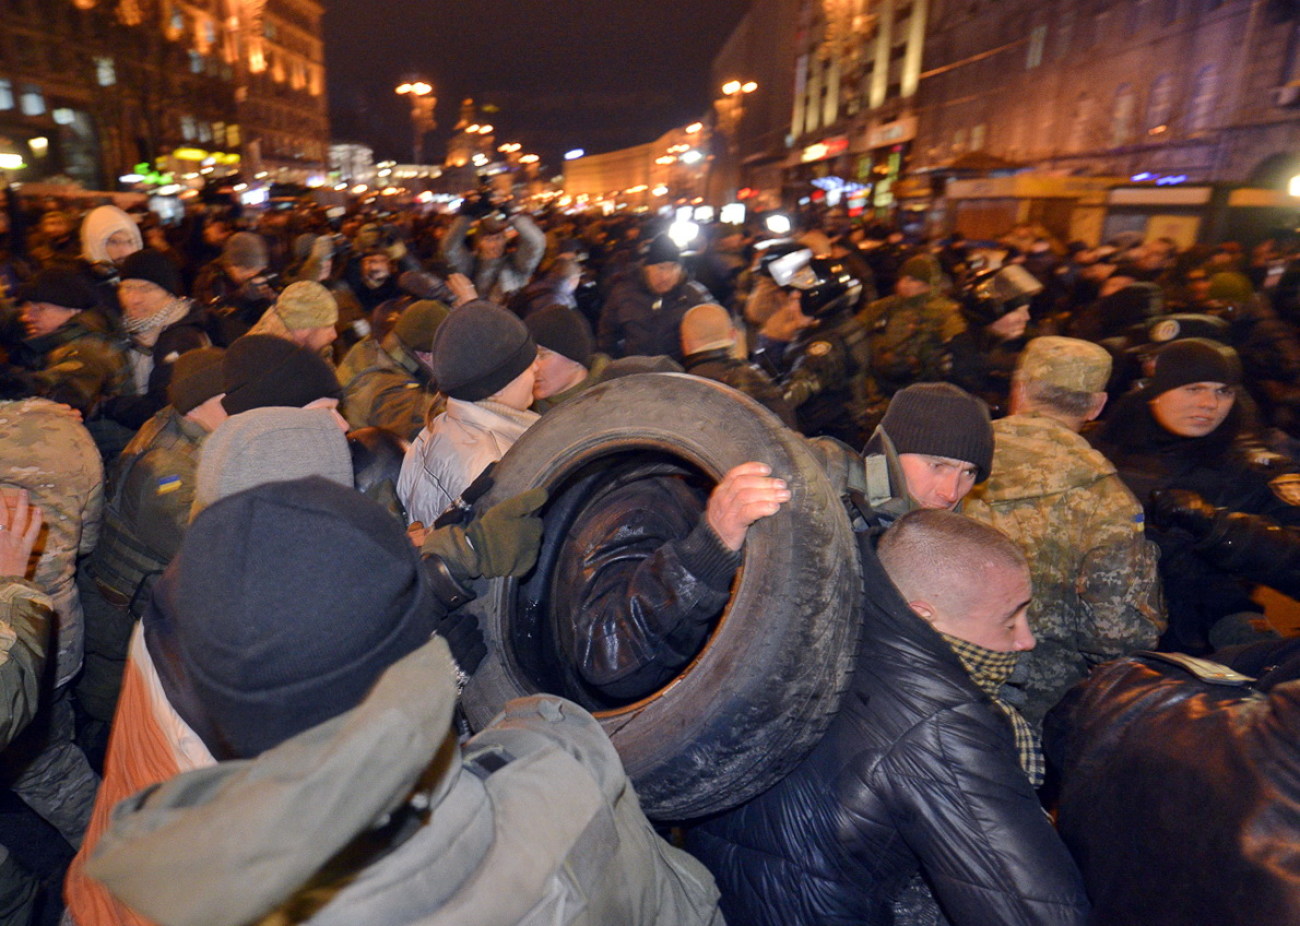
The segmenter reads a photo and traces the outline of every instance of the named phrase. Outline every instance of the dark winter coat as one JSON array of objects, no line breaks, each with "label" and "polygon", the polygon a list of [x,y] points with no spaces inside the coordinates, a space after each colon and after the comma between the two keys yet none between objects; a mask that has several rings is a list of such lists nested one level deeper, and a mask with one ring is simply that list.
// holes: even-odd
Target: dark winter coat
[{"label": "dark winter coat", "polygon": [[729,922],[763,926],[895,924],[894,908],[920,871],[944,915],[955,926],[1084,924],[1088,908],[1078,871],[1051,826],[1019,764],[1008,719],[976,686],[944,640],[909,609],[877,561],[868,535],[861,534],[865,582],[863,638],[851,685],[829,730],[809,756],[784,781],[748,803],[690,830],[686,846],[712,870],[723,893],[723,911]]},{"label": "dark winter coat", "polygon": [[[1219,619],[1235,613],[1260,611],[1250,597],[1252,583],[1262,583],[1290,596],[1300,594],[1300,476],[1293,462],[1267,451],[1240,433],[1243,414],[1239,404],[1214,433],[1202,438],[1183,438],[1167,432],[1152,417],[1144,393],[1133,393],[1122,401],[1093,442],[1114,463],[1121,478],[1148,512],[1146,534],[1160,546],[1160,573],[1167,600],[1169,623],[1160,647],[1199,655],[1209,651],[1208,631]],[[1222,512],[1212,532],[1200,542],[1181,529],[1159,530],[1150,522],[1151,491],[1170,488],[1194,491]]]},{"label": "dark winter coat", "polygon": [[646,285],[643,271],[639,268],[624,277],[612,290],[601,311],[598,329],[598,350],[615,358],[637,355],[667,355],[680,363],[682,356],[679,329],[682,318],[691,307],[713,301],[713,297],[702,285],[684,277],[676,287],[661,295],[652,292]]}]

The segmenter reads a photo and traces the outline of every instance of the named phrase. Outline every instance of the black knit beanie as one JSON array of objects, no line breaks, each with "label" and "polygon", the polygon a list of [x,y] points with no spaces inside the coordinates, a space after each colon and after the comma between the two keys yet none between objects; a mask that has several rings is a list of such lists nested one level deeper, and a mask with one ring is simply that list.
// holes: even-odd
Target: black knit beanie
[{"label": "black knit beanie", "polygon": [[595,346],[590,324],[578,311],[561,305],[554,305],[529,315],[525,320],[525,325],[538,345],[563,356],[584,366],[588,365]]},{"label": "black knit beanie", "polygon": [[84,276],[75,270],[56,267],[42,271],[19,289],[16,300],[20,303],[30,302],[48,304],[67,309],[84,310],[96,306],[96,293]]},{"label": "black knit beanie", "polygon": [[536,358],[536,344],[522,321],[511,312],[487,300],[475,300],[456,309],[438,328],[433,341],[432,371],[440,389],[451,398],[466,401],[477,401],[493,395],[525,371]]},{"label": "black knit beanie", "polygon": [[222,366],[223,387],[226,395],[222,403],[228,413],[234,415],[255,408],[277,406],[301,407],[320,398],[338,398],[341,390],[336,374],[318,354],[286,339],[271,335],[246,335],[233,342],[227,350]]},{"label": "black knit beanie", "polygon": [[898,453],[911,453],[941,456],[972,463],[977,469],[977,482],[986,479],[991,471],[994,442],[988,407],[982,400],[949,383],[921,383],[904,388],[894,395],[880,425]]},{"label": "black knit beanie", "polygon": [[119,276],[121,280],[140,279],[155,284],[173,296],[180,296],[184,290],[179,269],[176,264],[163,253],[152,249],[144,249],[133,253],[126,258],[121,267]]},{"label": "black knit beanie", "polygon": [[168,402],[181,414],[186,414],[206,401],[223,392],[223,375],[222,366],[225,354],[224,348],[208,347],[191,350],[181,354],[172,367],[172,375],[167,387]]},{"label": "black knit beanie", "polygon": [[1186,338],[1171,343],[1156,353],[1154,372],[1145,389],[1147,396],[1154,398],[1169,390],[1192,383],[1213,382],[1235,385],[1241,382],[1242,375],[1239,357],[1232,348],[1205,338]]},{"label": "black knit beanie", "polygon": [[384,508],[352,489],[318,476],[263,485],[224,498],[196,517],[169,572],[169,614],[148,616],[146,634],[168,697],[218,759],[252,757],[357,705],[385,669],[429,640],[434,631],[434,602],[415,550],[396,520]]}]

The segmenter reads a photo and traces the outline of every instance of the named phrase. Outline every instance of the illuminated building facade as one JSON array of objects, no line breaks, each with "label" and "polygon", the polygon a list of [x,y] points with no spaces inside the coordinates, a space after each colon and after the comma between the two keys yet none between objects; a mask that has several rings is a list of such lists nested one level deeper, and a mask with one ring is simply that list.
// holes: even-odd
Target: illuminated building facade
[{"label": "illuminated building facade", "polygon": [[1223,181],[1273,186],[1269,174],[1300,153],[1300,4],[1270,0],[1023,0],[1016,2],[932,0],[934,17],[926,44],[915,166],[934,168],[976,154],[1055,173],[1187,182]]},{"label": "illuminated building facade", "polygon": [[63,176],[88,188],[114,188],[118,177],[144,166],[172,171],[235,170],[248,161],[259,170],[292,172],[282,179],[301,179],[324,170],[328,137],[320,3],[315,0],[8,0],[0,6],[0,163],[6,154],[21,156],[24,167],[13,176],[26,180]]},{"label": "illuminated building facade", "polygon": [[321,21],[324,6],[317,0],[233,0],[239,8],[238,29],[245,48],[235,93],[244,136],[243,149],[250,175],[266,171],[273,180],[304,183],[323,175],[328,160],[329,130],[325,82],[326,78]]}]

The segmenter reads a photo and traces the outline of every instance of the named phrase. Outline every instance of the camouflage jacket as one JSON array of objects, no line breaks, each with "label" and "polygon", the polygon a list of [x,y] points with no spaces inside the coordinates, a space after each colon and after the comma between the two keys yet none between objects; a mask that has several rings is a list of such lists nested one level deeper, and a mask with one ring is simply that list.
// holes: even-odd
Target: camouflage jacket
[{"label": "camouflage jacket", "polygon": [[1070,428],[1048,417],[1029,413],[994,421],[995,451],[991,477],[966,500],[962,513],[998,528],[1017,542],[1029,558],[1034,595],[1028,617],[1038,644],[1022,658],[1028,702],[1021,711],[1034,725],[1092,665],[1155,645],[1166,619],[1157,570],[1157,552],[1143,534],[1143,509],[1118,476],[1113,465]]},{"label": "camouflage jacket", "polygon": [[184,417],[170,404],[148,421],[127,446],[113,469],[100,542],[87,565],[106,600],[139,616],[148,600],[138,594],[148,578],[157,575],[176,554],[188,524],[199,454],[208,433],[201,425]]},{"label": "camouflage jacket", "polygon": [[[344,367],[340,367],[339,374],[343,389],[342,412],[352,428],[380,427],[393,432],[409,442],[414,439],[424,425],[438,394],[431,376],[393,333],[389,333],[377,347],[363,347],[367,342],[359,342],[344,360],[348,371],[356,371],[344,382]],[[361,359],[367,359],[371,362],[360,369],[356,369]],[[361,355],[354,360],[353,354],[359,351]]]},{"label": "camouflage jacket", "polygon": [[41,394],[56,402],[70,405],[80,411],[86,420],[94,417],[104,399],[132,394],[134,390],[130,364],[125,348],[112,338],[94,313],[80,312],[56,331],[27,341],[28,347],[41,358],[36,380]]},{"label": "camouflage jacket", "polygon": [[52,611],[51,599],[33,585],[17,577],[0,577],[0,750],[7,746],[35,714],[45,665]]},{"label": "camouflage jacket", "polygon": [[56,684],[66,684],[81,666],[83,648],[83,615],[74,579],[78,557],[92,551],[98,538],[103,502],[103,472],[99,454],[86,428],[65,410],[46,400],[36,398],[0,402],[0,490],[27,489],[32,503],[43,510],[45,527],[34,554],[33,582],[51,597],[58,620]]},{"label": "camouflage jacket", "polygon": [[909,298],[893,295],[870,303],[856,318],[868,330],[872,373],[880,387],[889,395],[914,382],[945,380],[951,367],[950,342],[966,328],[957,304],[937,294]]}]

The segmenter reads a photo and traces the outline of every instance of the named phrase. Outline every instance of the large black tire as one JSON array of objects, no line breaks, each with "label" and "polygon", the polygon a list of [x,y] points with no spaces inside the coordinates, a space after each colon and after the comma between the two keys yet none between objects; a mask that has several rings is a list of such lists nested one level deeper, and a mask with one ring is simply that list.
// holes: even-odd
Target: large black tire
[{"label": "large black tire", "polygon": [[732,467],[753,460],[764,462],[791,486],[792,501],[751,528],[730,602],[701,653],[667,686],[637,703],[596,713],[620,754],[648,815],[659,820],[685,820],[733,808],[773,785],[815,746],[837,708],[850,674],[859,635],[860,567],[850,525],[840,500],[802,438],[756,401],[716,382],[674,373],[627,376],[598,386],[551,412],[524,434],[498,465],[494,485],[482,507],[536,486],[547,486],[553,497],[544,513],[547,538],[537,569],[523,581],[500,579],[482,583],[475,608],[490,651],[464,692],[463,704],[472,726],[483,727],[510,699],[544,690],[565,694],[540,601],[554,565],[556,542],[601,479],[626,478],[633,469],[693,468],[715,482]]}]

